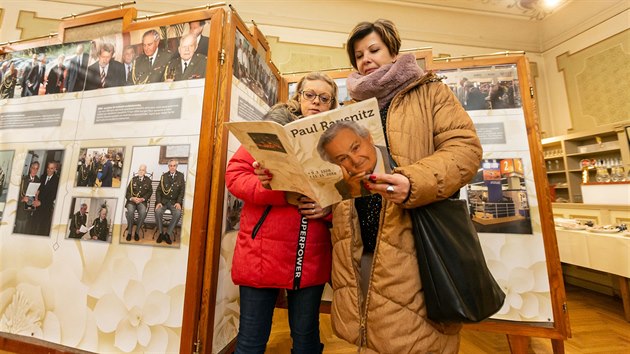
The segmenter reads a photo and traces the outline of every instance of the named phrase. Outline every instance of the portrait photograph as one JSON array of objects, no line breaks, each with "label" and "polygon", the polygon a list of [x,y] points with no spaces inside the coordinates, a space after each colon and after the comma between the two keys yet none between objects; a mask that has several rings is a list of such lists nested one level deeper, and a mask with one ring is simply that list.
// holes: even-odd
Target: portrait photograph
[{"label": "portrait photograph", "polygon": [[190,151],[190,145],[165,145],[161,146],[133,146],[130,161],[130,172],[126,179],[127,183],[125,187],[125,199],[122,212],[122,224],[118,243],[125,244],[157,246],[179,248],[181,243],[182,226],[186,180],[188,169],[188,158]]},{"label": "portrait photograph", "polygon": [[10,183],[11,169],[13,161],[14,154],[14,150],[2,150],[0,153],[0,221],[2,221],[3,216],[6,203],[8,188]]},{"label": "portrait photograph", "polygon": [[30,150],[27,154],[22,170],[17,206],[15,223],[13,231],[16,234],[50,236],[51,226],[59,184],[59,179],[63,166],[64,150]]},{"label": "portrait photograph", "polygon": [[125,162],[125,151],[124,147],[101,147],[89,148],[85,147],[80,149],[79,154],[79,158],[76,165],[75,182],[76,187],[106,188],[107,187],[119,188],[121,184],[121,178],[122,172]]},{"label": "portrait photograph", "polygon": [[474,179],[467,186],[467,197],[473,223],[478,232],[491,233],[532,234],[532,228],[528,198],[524,176],[522,158],[503,158],[482,160],[480,168]]},{"label": "portrait photograph", "polygon": [[117,200],[116,198],[96,198],[76,197],[72,199],[70,213],[68,216],[68,229],[66,234],[66,238],[71,239],[76,239],[84,241],[98,241],[111,243],[113,226],[113,216],[115,216]]}]

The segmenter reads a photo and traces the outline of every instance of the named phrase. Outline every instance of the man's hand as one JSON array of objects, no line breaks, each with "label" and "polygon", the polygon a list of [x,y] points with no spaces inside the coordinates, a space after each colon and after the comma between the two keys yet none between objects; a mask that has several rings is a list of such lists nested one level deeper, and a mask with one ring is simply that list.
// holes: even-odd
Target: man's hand
[{"label": "man's hand", "polygon": [[162,208],[162,204],[161,203],[157,203],[155,206],[155,209],[159,209]]},{"label": "man's hand", "polygon": [[348,187],[350,195],[353,197],[361,196],[361,184],[363,181],[366,174],[365,172],[361,172],[352,176],[343,166],[340,166],[343,174],[343,178],[345,181]]},{"label": "man's hand", "polygon": [[174,205],[177,210],[181,210],[182,208],[180,203],[175,203],[175,205]]}]

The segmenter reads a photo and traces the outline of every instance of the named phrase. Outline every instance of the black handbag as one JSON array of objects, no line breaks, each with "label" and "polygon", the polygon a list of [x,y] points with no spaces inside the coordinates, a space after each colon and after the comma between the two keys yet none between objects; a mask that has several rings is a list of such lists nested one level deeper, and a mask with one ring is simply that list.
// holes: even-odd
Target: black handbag
[{"label": "black handbag", "polygon": [[450,198],[410,210],[413,226],[413,231],[419,267],[426,303],[428,318],[436,322],[445,323],[461,322],[470,323],[482,321],[497,312],[503,305],[505,295],[491,274],[486,264],[475,228],[471,220],[465,200]]}]

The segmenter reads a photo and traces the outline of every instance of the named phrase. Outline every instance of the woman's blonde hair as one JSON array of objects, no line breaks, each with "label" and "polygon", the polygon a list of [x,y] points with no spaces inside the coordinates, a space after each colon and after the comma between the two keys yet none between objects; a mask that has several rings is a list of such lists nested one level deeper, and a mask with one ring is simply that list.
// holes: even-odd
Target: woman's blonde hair
[{"label": "woman's blonde hair", "polygon": [[336,84],[332,78],[325,73],[317,72],[311,72],[302,77],[298,82],[295,93],[290,97],[287,103],[289,111],[297,116],[302,116],[303,114],[300,107],[299,99],[305,83],[307,81],[323,81],[330,85],[332,89],[332,97],[330,109],[337,108],[338,104],[337,99],[338,92],[338,88]]},{"label": "woman's blonde hair", "polygon": [[351,31],[346,44],[346,48],[349,59],[353,67],[357,69],[354,46],[356,42],[364,38],[371,33],[376,32],[384,43],[392,56],[396,56],[399,52],[401,44],[401,41],[399,33],[393,22],[385,19],[379,19],[374,22],[362,22],[356,25],[352,31]]}]

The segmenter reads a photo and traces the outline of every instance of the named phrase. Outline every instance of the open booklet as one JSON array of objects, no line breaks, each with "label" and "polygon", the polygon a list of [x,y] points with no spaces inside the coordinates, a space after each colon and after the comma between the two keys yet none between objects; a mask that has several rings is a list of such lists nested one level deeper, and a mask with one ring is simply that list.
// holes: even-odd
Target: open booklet
[{"label": "open booklet", "polygon": [[334,204],[342,200],[370,194],[358,176],[367,175],[373,172],[390,173],[390,165],[377,100],[371,99],[333,110],[302,118],[283,126],[273,121],[231,122],[225,124],[252,156],[274,175],[270,184],[273,190],[293,191],[308,196],[323,207]]}]

